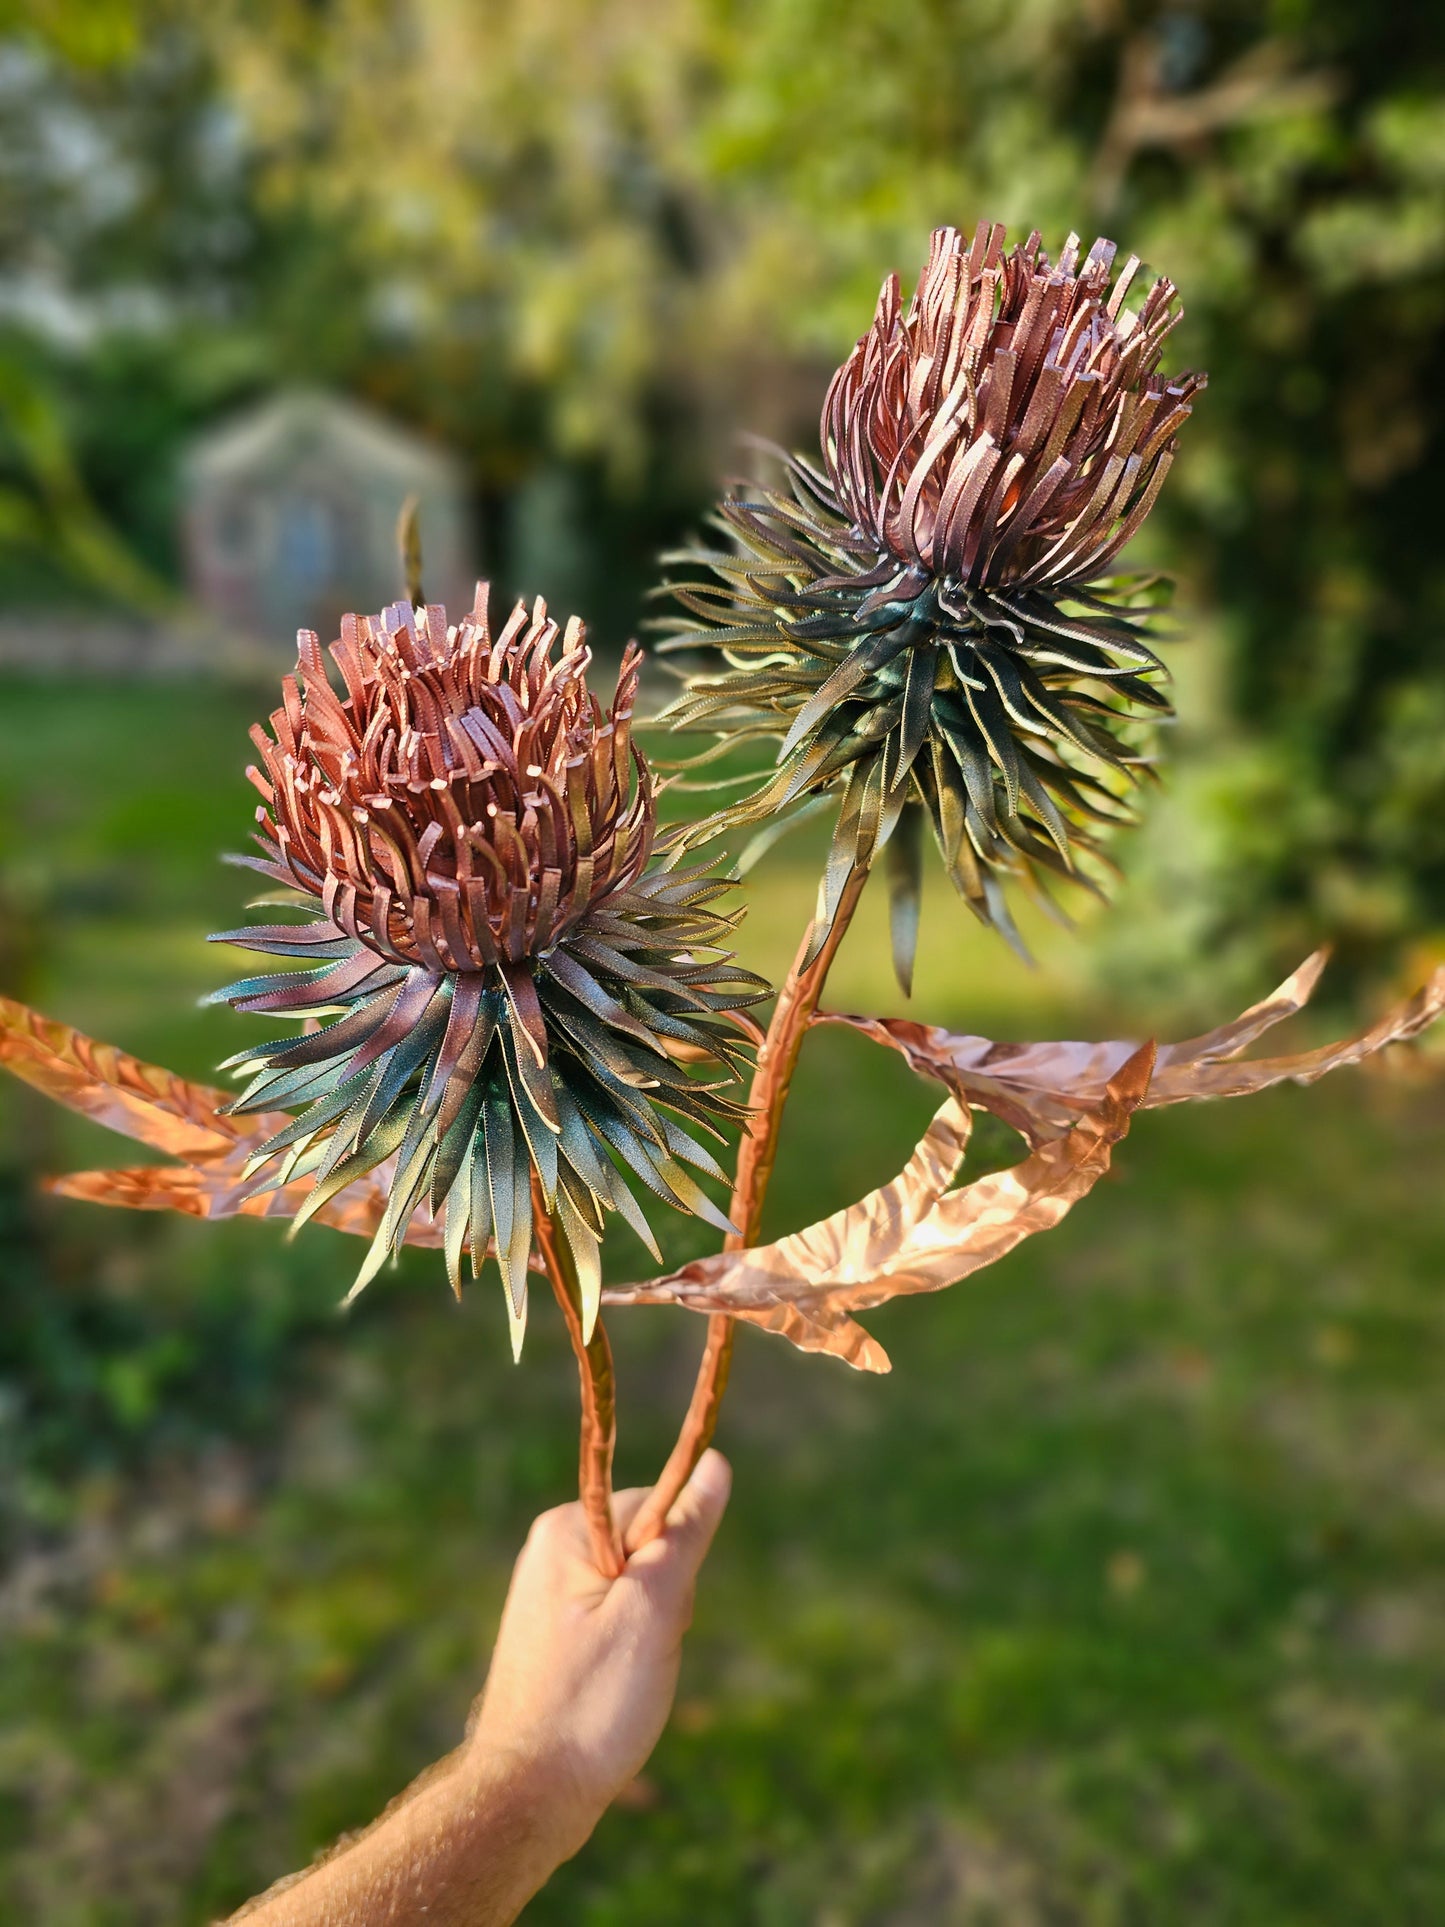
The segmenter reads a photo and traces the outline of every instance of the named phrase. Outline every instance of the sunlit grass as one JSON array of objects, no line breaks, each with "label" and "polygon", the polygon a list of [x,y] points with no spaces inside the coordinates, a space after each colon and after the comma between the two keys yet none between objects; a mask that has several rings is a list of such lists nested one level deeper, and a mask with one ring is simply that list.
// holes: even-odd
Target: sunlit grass
[{"label": "sunlit grass", "polygon": [[[1344,1076],[1314,1091],[1140,1119],[1108,1181],[1056,1231],[955,1290],[869,1315],[895,1370],[871,1379],[746,1331],[722,1428],[738,1491],[703,1587],[675,1722],[639,1792],[527,1914],[571,1927],[1055,1920],[1316,1924],[1435,1920],[1445,1907],[1445,1738],[1436,1703],[1445,1647],[1444,1221],[1438,1208],[1442,1107],[1433,1089]],[[275,1225],[208,1226],[23,1201],[36,1171],[134,1150],[0,1086],[12,1175],[0,1287],[0,1482],[12,1558],[0,1684],[0,1885],[28,1919],[89,1925],[216,1914],[378,1807],[455,1738],[481,1670],[510,1558],[532,1512],[566,1495],[574,1473],[575,1372],[545,1305],[514,1370],[494,1280],[452,1305],[433,1254],[410,1253],[342,1320],[334,1309],[361,1248],[319,1227],[289,1245]],[[229,964],[201,938],[238,915],[246,880],[212,861],[245,834],[243,697],[197,689],[0,692],[5,885],[39,933],[19,950],[26,997],[100,1035],[198,1076],[238,1042],[242,1020],[195,1006]],[[805,1054],[769,1219],[800,1223],[895,1171],[938,1098],[889,1053],[828,1031]],[[1066,934],[1045,933],[1031,974],[930,880],[916,1009],[990,1034],[1043,1034],[1101,1021]],[[622,1478],[648,1477],[684,1404],[702,1321],[655,1311],[613,1319],[623,1397]],[[777,974],[809,910],[818,843],[803,832],[754,873],[743,955]],[[895,1011],[881,892],[870,890],[829,992],[838,1007]],[[658,1212],[670,1258],[708,1247],[706,1230]],[[649,1263],[623,1234],[609,1256],[614,1276]]]}]

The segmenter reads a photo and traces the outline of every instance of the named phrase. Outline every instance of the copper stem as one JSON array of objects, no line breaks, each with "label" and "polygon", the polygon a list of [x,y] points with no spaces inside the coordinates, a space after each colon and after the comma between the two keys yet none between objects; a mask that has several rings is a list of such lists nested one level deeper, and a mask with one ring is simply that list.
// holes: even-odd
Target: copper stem
[{"label": "copper stem", "polygon": [[579,1495],[587,1521],[594,1561],[604,1577],[614,1578],[623,1570],[625,1555],[612,1511],[612,1465],[616,1435],[616,1396],[611,1348],[599,1316],[589,1342],[584,1343],[580,1291],[570,1251],[558,1234],[533,1171],[532,1184],[536,1238],[550,1282],[564,1318],[578,1367],[581,1403],[579,1467]]},{"label": "copper stem", "polygon": [[[866,883],[868,871],[855,868],[846,885],[828,938],[811,964],[805,964],[814,928],[810,922],[780,992],[758,1055],[749,1098],[751,1121],[740,1145],[729,1216],[738,1229],[725,1239],[725,1249],[740,1249],[757,1241],[764,1203],[776,1158],[782,1118],[804,1039],[832,963]],[[654,1488],[634,1518],[624,1541],[628,1553],[635,1551],[662,1532],[668,1514],[713,1436],[730,1371],[736,1326],[727,1314],[710,1315],[705,1347],[688,1410],[672,1452]]]}]

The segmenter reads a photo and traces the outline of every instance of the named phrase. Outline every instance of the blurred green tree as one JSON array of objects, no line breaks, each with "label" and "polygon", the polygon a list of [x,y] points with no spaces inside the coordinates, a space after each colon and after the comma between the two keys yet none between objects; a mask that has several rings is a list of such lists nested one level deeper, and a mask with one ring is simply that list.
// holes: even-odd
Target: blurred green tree
[{"label": "blurred green tree", "polygon": [[[1445,35],[1435,6],[1401,4],[1383,21],[1348,1],[898,0],[536,0],[528,8],[457,0],[282,0],[190,10],[168,0],[31,10],[0,58],[0,306],[14,354],[49,360],[80,477],[142,556],[165,564],[170,453],[191,422],[264,383],[299,374],[348,386],[442,434],[469,457],[491,558],[508,589],[514,560],[585,599],[609,639],[631,628],[653,549],[699,513],[738,428],[807,438],[824,372],[862,327],[885,268],[914,269],[930,225],[989,217],[1060,233],[1098,223],[1181,282],[1189,310],[1179,354],[1213,379],[1153,547],[1219,629],[1225,657],[1216,714],[1186,742],[1179,800],[1132,859],[1178,916],[1170,967],[1197,950],[1253,952],[1265,901],[1272,948],[1330,929],[1375,964],[1439,926],[1445,864],[1441,386],[1436,378],[1445,314]],[[9,436],[0,480],[36,495]],[[45,523],[8,513],[4,535],[36,540]]]}]

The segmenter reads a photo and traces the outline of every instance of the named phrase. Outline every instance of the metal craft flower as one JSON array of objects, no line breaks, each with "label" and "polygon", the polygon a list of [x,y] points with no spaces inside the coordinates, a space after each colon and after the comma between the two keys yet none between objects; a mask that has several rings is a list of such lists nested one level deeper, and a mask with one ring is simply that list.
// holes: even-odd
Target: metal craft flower
[{"label": "metal craft flower", "polygon": [[[335,690],[316,634],[300,633],[298,668],[267,731],[257,726],[260,856],[240,859],[281,885],[309,919],[225,932],[219,939],[310,966],[237,982],[214,994],[239,1010],[322,1020],[306,1034],[242,1052],[226,1066],[249,1074],[233,1112],[301,1112],[257,1147],[247,1166],[257,1192],[311,1180],[297,1225],[381,1166],[389,1200],[352,1294],[400,1247],[420,1206],[444,1213],[447,1271],[458,1292],[465,1247],[475,1276],[493,1239],[518,1349],[525,1323],[535,1184],[577,1266],[588,1330],[598,1301],[598,1243],[607,1206],[654,1242],[626,1178],[726,1229],[726,1221],[683,1165],[721,1176],[714,1158],[676,1119],[710,1131],[745,1112],[725,1091],[747,1046],[729,1016],[767,991],[722,946],[736,920],[709,907],[730,885],[706,866],[667,870],[655,861],[655,784],[630,732],[641,654],[629,646],[609,712],[587,691],[584,628],[575,618],[562,636],[542,604],[518,608],[493,640],[483,588],[469,617],[449,628],[444,609],[399,603],[374,619],[345,618],[332,650],[345,690]],[[681,1062],[714,1066],[723,1078],[698,1077]]]},{"label": "metal craft flower", "polygon": [[1037,889],[1042,870],[1078,877],[1077,854],[1098,852],[1095,825],[1129,819],[1124,797],[1142,762],[1127,725],[1145,712],[1168,713],[1160,660],[1144,640],[1158,601],[1152,579],[1108,580],[1109,567],[1151,510],[1204,375],[1159,373],[1163,341],[1181,316],[1172,283],[1156,280],[1137,309],[1124,306],[1141,264],[1132,255],[1110,284],[1115,245],[1099,239],[1081,265],[1076,235],[1052,265],[1036,232],[1006,253],[1004,228],[981,223],[970,245],[954,228],[935,231],[927,267],[905,313],[895,275],[884,284],[872,325],[831,381],[822,412],[822,465],[784,455],[786,487],[733,488],[715,518],[732,547],[675,557],[712,572],[669,587],[689,616],[667,622],[663,650],[717,648],[727,668],[684,674],[685,689],[664,714],[675,726],[715,728],[723,738],[782,736],[777,774],[702,826],[702,836],[758,821],[825,795],[842,799],[814,935],[822,943],[850,877],[890,845],[895,961],[906,989],[911,975],[926,817],[958,891],[981,918],[1014,935],[1001,883],[1009,876]]}]

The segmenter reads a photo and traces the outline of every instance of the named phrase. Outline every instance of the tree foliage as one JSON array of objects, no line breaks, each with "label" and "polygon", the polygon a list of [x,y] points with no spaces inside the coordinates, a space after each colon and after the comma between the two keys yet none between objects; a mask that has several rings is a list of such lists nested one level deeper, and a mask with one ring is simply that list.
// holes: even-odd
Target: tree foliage
[{"label": "tree foliage", "polygon": [[[1191,941],[1251,929],[1267,897],[1281,944],[1327,927],[1377,957],[1435,923],[1445,876],[1444,566],[1436,532],[1442,494],[1442,405],[1435,371],[1445,313],[1445,39],[1433,7],[1401,5],[1384,21],[1346,0],[1122,4],[1122,0],[895,0],[535,0],[531,6],[416,0],[179,7],[167,0],[34,13],[0,57],[5,353],[36,393],[48,384],[91,503],[152,563],[166,564],[176,440],[223,402],[290,375],[343,384],[443,435],[469,459],[494,563],[551,569],[591,597],[603,634],[632,627],[652,548],[697,515],[741,425],[782,438],[807,438],[826,369],[864,326],[884,270],[913,261],[930,226],[985,216],[1061,234],[1101,226],[1181,284],[1187,310],[1178,355],[1212,379],[1153,548],[1216,623],[1225,654],[1219,729],[1184,770],[1193,837],[1171,834],[1153,876],[1187,908]],[[64,550],[6,383],[0,404],[6,536],[15,548]]]}]

